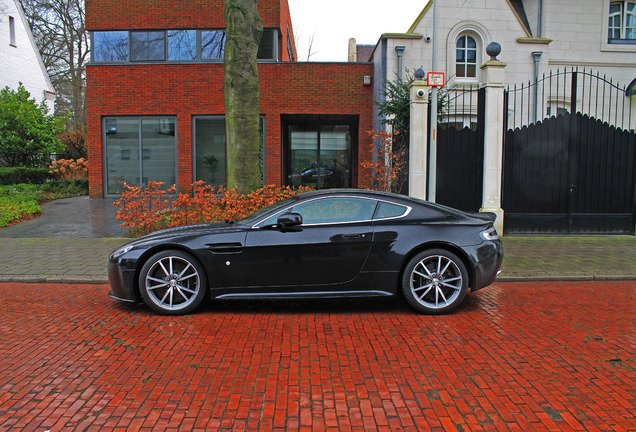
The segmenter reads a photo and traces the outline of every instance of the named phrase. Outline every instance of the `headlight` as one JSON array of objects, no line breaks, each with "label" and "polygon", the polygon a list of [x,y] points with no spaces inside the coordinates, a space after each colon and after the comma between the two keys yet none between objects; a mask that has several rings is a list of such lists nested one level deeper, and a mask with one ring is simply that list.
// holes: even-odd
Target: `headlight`
[{"label": "headlight", "polygon": [[111,255],[112,259],[116,259],[130,251],[133,247],[133,245],[129,244],[115,250]]},{"label": "headlight", "polygon": [[481,237],[489,241],[498,240],[499,238],[498,234],[494,226],[484,231],[480,232]]}]

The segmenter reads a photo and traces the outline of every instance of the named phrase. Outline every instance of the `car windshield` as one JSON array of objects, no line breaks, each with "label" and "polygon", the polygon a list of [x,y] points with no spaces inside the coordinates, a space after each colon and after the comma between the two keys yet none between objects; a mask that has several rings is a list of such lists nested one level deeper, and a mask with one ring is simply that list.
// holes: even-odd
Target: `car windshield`
[{"label": "car windshield", "polygon": [[269,206],[260,209],[251,214],[243,219],[240,220],[239,223],[249,225],[258,219],[262,216],[272,211],[274,211],[287,205],[291,203],[296,200],[296,197],[291,197],[275,203]]}]

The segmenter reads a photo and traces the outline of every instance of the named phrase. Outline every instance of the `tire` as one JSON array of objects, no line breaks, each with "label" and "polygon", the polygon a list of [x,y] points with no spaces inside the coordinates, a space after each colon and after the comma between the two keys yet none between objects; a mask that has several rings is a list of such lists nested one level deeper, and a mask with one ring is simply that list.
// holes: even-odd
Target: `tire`
[{"label": "tire", "polygon": [[428,314],[442,314],[450,312],[460,305],[465,297],[468,289],[468,275],[464,263],[454,254],[442,249],[432,249],[417,254],[407,263],[402,279],[402,291],[407,302],[418,312]]},{"label": "tire", "polygon": [[154,255],[143,265],[139,278],[139,285],[141,296],[148,307],[161,314],[168,315],[182,315],[191,312],[198,307],[204,298],[207,290],[207,280],[202,266],[192,255],[178,250],[165,250]]}]

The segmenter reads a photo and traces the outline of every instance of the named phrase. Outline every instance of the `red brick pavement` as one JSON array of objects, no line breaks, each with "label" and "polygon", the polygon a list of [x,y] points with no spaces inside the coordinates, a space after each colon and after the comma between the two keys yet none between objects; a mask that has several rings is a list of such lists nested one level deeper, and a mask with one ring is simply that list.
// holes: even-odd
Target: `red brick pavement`
[{"label": "red brick pavement", "polygon": [[549,283],[500,283],[469,296],[463,306],[452,315],[437,317],[416,315],[400,302],[373,301],[275,302],[245,302],[207,306],[200,313],[183,317],[164,317],[151,314],[145,307],[120,304],[106,297],[107,286],[0,283],[0,430],[392,430],[613,430],[636,430],[635,357],[634,321],[636,281],[621,282]]}]

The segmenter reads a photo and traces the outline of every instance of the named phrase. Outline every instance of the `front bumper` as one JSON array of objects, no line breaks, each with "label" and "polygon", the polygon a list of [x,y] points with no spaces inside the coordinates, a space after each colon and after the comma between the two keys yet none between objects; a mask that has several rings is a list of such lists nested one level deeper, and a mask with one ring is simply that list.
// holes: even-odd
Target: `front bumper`
[{"label": "front bumper", "polygon": [[130,302],[135,302],[139,301],[139,297],[135,289],[135,270],[122,267],[121,262],[110,259],[108,265],[108,277],[111,290],[108,294],[109,296],[118,300]]}]

